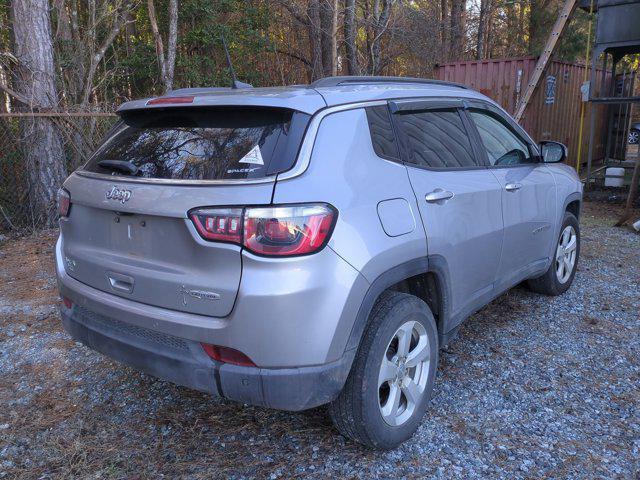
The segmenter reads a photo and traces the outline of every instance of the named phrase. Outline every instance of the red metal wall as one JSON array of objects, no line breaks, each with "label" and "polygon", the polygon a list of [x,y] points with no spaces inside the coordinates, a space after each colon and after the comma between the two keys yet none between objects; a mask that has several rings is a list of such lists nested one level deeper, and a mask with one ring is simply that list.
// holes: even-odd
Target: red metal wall
[{"label": "red metal wall", "polygon": [[[569,149],[569,163],[576,165],[577,161],[581,99],[580,87],[584,79],[585,69],[583,65],[552,61],[548,66],[526,110],[521,123],[536,141],[547,140],[555,140],[566,144]],[[515,113],[517,104],[526,89],[529,78],[535,67],[537,59],[532,57],[509,59],[497,59],[448,63],[439,66],[436,71],[436,78],[461,83],[481,92],[496,101],[511,114]],[[591,108],[595,108],[596,118],[596,133],[594,145],[594,158],[598,159],[604,155],[605,125],[606,107],[586,104],[583,130],[581,159],[583,164],[586,162],[589,136],[589,114]],[[552,103],[547,99],[546,84],[548,75],[555,77],[555,94]],[[599,85],[601,74],[600,70],[597,76]]]}]

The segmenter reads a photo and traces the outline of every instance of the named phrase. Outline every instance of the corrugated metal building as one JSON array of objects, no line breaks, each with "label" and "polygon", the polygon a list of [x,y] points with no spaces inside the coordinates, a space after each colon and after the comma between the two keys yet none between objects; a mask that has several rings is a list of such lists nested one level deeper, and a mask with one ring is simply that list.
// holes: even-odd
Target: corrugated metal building
[{"label": "corrugated metal building", "polygon": [[[536,141],[547,140],[555,140],[566,144],[569,149],[569,162],[575,166],[577,161],[581,100],[582,96],[580,88],[585,78],[585,66],[581,65],[557,61],[551,61],[548,66],[526,110],[521,123]],[[481,92],[496,101],[511,114],[515,113],[516,107],[525,90],[530,76],[535,68],[537,57],[526,57],[510,59],[496,59],[447,63],[436,67],[435,78],[461,83]],[[585,117],[582,140],[582,163],[586,162],[589,136],[589,116],[590,108],[596,108],[596,141],[594,147],[594,158],[603,158],[606,133],[606,106],[585,103]],[[601,77],[600,72],[597,76],[599,82]],[[607,76],[608,83],[611,76]]]}]

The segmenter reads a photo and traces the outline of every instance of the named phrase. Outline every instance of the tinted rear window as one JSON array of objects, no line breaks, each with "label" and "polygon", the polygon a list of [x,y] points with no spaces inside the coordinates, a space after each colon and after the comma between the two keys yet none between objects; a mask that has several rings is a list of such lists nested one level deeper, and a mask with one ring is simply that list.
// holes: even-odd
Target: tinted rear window
[{"label": "tinted rear window", "polygon": [[[124,114],[121,122],[85,166],[85,170],[98,173],[161,179],[205,180],[260,178],[287,170],[293,166],[309,119],[308,115],[290,110],[269,108],[237,108],[226,107],[211,109],[179,108],[158,110],[152,109]],[[129,170],[112,166],[121,162],[126,162]]]},{"label": "tinted rear window", "polygon": [[399,159],[397,146],[395,140],[395,135],[393,131],[388,109],[386,105],[367,107],[366,111],[373,147],[376,154],[382,158]]},{"label": "tinted rear window", "polygon": [[408,145],[409,162],[418,166],[434,168],[456,168],[478,166],[464,125],[456,108],[448,110],[433,110],[418,112],[402,113],[400,117],[402,127],[405,133]]}]

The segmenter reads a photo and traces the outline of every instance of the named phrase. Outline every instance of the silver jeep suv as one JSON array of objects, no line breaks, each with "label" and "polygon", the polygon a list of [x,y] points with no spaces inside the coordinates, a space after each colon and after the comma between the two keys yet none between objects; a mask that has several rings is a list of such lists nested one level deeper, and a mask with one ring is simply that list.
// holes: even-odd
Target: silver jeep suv
[{"label": "silver jeep suv", "polygon": [[453,338],[463,320],[508,289],[526,280],[532,290],[553,296],[563,293],[573,283],[580,247],[578,219],[583,189],[574,170],[563,163],[566,147],[552,141],[538,145],[492,100],[460,85],[429,80],[385,77],[330,77],[306,86],[246,89],[180,89],[162,97],[129,102],[118,108],[120,120],[86,165],[68,177],[60,194],[61,231],[55,252],[64,326],[73,338],[114,359],[171,382],[248,404],[295,411],[327,404],[334,423],[342,434],[374,448],[393,448],[413,434],[423,417],[433,388],[439,349]]}]

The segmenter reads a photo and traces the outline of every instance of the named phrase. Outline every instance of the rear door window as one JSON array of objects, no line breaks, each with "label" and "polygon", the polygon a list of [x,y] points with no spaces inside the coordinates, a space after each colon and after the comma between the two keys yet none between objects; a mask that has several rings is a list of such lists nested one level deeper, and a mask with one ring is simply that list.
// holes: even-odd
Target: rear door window
[{"label": "rear door window", "polygon": [[398,118],[406,140],[408,162],[418,166],[432,168],[466,168],[479,166],[473,151],[466,128],[457,109],[437,109],[413,112],[399,113]]},{"label": "rear door window", "polygon": [[375,153],[380,157],[395,160],[399,159],[398,149],[387,105],[380,105],[365,108],[369,126],[372,143]]},{"label": "rear door window", "polygon": [[255,179],[286,171],[293,166],[310,116],[287,109],[221,107],[215,108],[193,108],[151,109],[125,113],[120,124],[84,167],[86,171],[106,174],[158,179],[189,180]]}]

